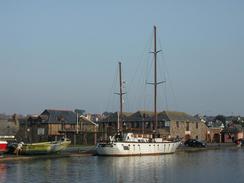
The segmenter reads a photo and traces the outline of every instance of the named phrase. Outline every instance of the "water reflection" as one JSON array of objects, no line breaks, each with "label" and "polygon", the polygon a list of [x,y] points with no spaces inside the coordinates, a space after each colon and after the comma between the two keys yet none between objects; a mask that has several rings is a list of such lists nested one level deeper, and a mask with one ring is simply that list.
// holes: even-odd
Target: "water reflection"
[{"label": "water reflection", "polygon": [[0,164],[0,178],[1,176],[0,180],[2,181],[6,181],[6,164]]},{"label": "water reflection", "polygon": [[100,176],[107,175],[112,179],[107,181],[112,182],[158,182],[162,181],[162,172],[168,171],[168,172],[173,174],[173,168],[175,163],[176,165],[175,159],[175,155],[167,155],[165,156],[150,156],[122,157],[113,157],[115,158],[107,157],[99,157],[98,161],[97,162],[97,167],[99,167],[99,165],[103,165],[107,168],[102,171],[99,172]]},{"label": "water reflection", "polygon": [[112,183],[116,182],[120,183],[135,182],[166,182],[164,183],[187,182],[191,183],[200,182],[224,182],[242,182],[244,179],[244,163],[243,149],[232,149],[234,150],[209,151],[189,153],[180,153],[168,155],[158,156],[113,157],[98,157],[94,156],[90,157],[82,157],[55,159],[28,161],[22,161],[0,164],[0,183],[11,182],[33,182],[37,183],[42,182],[56,182],[61,183],[70,182],[74,183],[79,182],[105,182]]}]

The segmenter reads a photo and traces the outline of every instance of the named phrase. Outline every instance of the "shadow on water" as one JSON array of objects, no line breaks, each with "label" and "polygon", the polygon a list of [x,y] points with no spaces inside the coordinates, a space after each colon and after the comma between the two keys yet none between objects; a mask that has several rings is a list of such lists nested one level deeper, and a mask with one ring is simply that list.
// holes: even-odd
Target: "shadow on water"
[{"label": "shadow on water", "polygon": [[166,182],[164,183],[187,182],[191,183],[200,182],[220,182],[224,183],[235,182],[243,182],[244,178],[244,149],[228,149],[224,150],[217,150],[188,153],[183,152],[174,154],[155,156],[112,157],[100,157],[96,156],[64,158],[58,159],[52,159],[29,161],[19,161],[0,164],[0,183],[11,182],[59,182],[57,183],[70,182],[74,183],[79,182],[104,182],[112,183],[116,182],[120,183],[135,182]]}]

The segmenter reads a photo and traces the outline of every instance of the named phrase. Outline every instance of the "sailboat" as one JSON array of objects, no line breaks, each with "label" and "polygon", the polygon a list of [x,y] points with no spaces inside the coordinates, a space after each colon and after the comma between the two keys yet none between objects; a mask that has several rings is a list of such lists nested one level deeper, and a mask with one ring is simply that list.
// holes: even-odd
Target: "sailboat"
[{"label": "sailboat", "polygon": [[117,156],[140,155],[148,155],[165,154],[174,153],[181,142],[178,140],[164,140],[161,138],[159,136],[157,128],[158,124],[157,117],[157,85],[161,83],[157,81],[157,53],[158,53],[156,45],[156,26],[154,26],[154,51],[152,52],[154,55],[154,82],[152,83],[154,87],[154,116],[153,131],[152,138],[148,138],[140,137],[133,133],[123,133],[121,130],[121,124],[120,117],[122,114],[122,96],[126,93],[123,93],[122,88],[121,64],[119,61],[119,68],[120,90],[119,94],[120,98],[120,111],[118,114],[117,128],[117,132],[114,136],[110,138],[108,142],[101,142],[97,143],[96,149],[97,155],[112,156]]}]

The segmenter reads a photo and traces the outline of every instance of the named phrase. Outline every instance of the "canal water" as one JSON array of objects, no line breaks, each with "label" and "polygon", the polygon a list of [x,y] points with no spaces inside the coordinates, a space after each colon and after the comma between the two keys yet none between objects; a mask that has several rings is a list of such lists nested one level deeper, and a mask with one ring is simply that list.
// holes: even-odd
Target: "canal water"
[{"label": "canal water", "polygon": [[63,158],[26,161],[20,161],[4,163],[0,163],[0,183],[50,183],[56,182],[59,183],[76,183],[80,182],[89,183],[103,182],[108,183],[155,183],[159,182],[168,183],[244,183],[244,149],[232,148],[234,149],[215,150],[192,152],[178,152],[174,154],[167,155],[153,156],[118,157],[101,157],[95,156]]}]

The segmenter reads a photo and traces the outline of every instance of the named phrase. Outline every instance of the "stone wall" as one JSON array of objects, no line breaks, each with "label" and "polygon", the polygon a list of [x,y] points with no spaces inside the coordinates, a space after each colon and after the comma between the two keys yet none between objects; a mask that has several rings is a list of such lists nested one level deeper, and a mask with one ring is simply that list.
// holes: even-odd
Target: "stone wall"
[{"label": "stone wall", "polygon": [[[207,136],[208,128],[204,123],[199,121],[199,122],[180,121],[170,121],[170,133],[171,137],[176,138],[177,136],[182,139],[185,140],[189,138],[195,139],[202,140],[206,141],[207,140]],[[187,122],[189,125],[189,129],[187,129]]]}]

